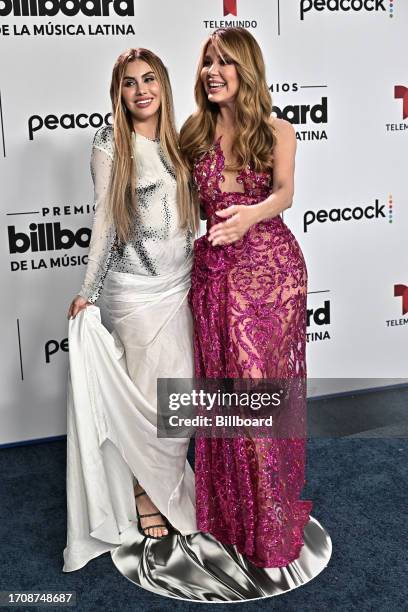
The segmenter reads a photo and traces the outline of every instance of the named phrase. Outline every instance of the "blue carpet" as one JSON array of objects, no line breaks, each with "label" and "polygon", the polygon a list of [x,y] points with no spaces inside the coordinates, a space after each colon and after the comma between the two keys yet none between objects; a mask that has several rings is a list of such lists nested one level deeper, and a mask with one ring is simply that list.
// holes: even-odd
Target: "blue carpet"
[{"label": "blue carpet", "polygon": [[[160,597],[139,589],[119,574],[107,553],[92,561],[80,571],[67,574],[62,573],[62,551],[65,545],[66,523],[65,490],[65,441],[2,449],[0,453],[1,506],[0,517],[1,551],[1,590],[76,590],[77,604],[74,610],[99,612],[136,610],[153,612],[174,611],[202,611],[210,606],[215,610],[273,610],[289,612],[352,611],[399,612],[408,609],[407,558],[407,484],[408,478],[407,439],[312,439],[308,446],[308,480],[303,497],[314,501],[313,515],[322,523],[332,537],[334,551],[330,564],[324,572],[309,584],[286,595],[250,603],[218,604],[192,604]],[[46,609],[29,606],[16,608],[20,610]]]}]

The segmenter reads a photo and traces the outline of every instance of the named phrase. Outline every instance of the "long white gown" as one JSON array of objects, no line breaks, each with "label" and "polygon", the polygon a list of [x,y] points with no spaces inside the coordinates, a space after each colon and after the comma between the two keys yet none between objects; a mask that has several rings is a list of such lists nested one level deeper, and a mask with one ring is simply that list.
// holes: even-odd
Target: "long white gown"
[{"label": "long white gown", "polygon": [[96,133],[92,149],[91,166],[95,189],[95,211],[87,270],[80,295],[94,303],[102,292],[113,327],[112,334],[102,325],[99,308],[91,305],[69,322],[69,375],[67,413],[67,544],[64,550],[64,573],[80,569],[91,559],[122,544],[125,530],[136,520],[133,485],[136,478],[172,526],[185,535],[196,532],[194,475],[186,459],[188,438],[156,438],[156,378],[191,378],[193,373],[192,321],[187,301],[192,259],[192,237],[190,232],[179,229],[176,201],[176,181],[173,169],[161,151],[160,143],[137,135],[132,136],[137,176],[137,207],[131,239],[124,246],[117,243],[113,226],[109,220],[106,207],[113,157],[113,129],[105,126]]}]

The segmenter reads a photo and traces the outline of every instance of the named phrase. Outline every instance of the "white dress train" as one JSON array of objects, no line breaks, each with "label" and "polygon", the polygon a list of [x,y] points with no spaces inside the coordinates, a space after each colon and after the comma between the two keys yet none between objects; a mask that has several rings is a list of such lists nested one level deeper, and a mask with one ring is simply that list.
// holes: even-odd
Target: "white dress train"
[{"label": "white dress train", "polygon": [[67,416],[67,544],[64,550],[64,573],[79,569],[93,558],[120,545],[125,531],[137,519],[133,486],[136,479],[169,522],[183,535],[196,532],[194,474],[186,459],[189,440],[184,438],[158,438],[156,429],[157,407],[157,378],[191,378],[193,374],[192,321],[187,299],[190,282],[191,258],[191,236],[178,229],[175,178],[157,142],[137,136],[134,141],[138,175],[138,216],[133,237],[125,246],[117,245],[112,227],[108,225],[105,204],[113,158],[112,129],[104,128],[95,135],[92,160],[96,208],[86,277],[80,294],[93,303],[102,291],[113,327],[111,334],[102,323],[99,308],[92,305],[81,311],[69,324],[69,370]]},{"label": "white dress train", "polygon": [[[107,287],[112,291],[116,284],[125,282],[129,294],[123,304],[115,303],[114,332],[110,333],[101,323],[100,309],[91,305],[69,322],[70,373],[67,414],[67,499],[68,517],[67,546],[64,552],[64,572],[81,568],[92,558],[121,544],[122,534],[136,517],[133,483],[133,475],[173,526],[184,535],[196,532],[194,478],[192,470],[185,458],[189,440],[184,438],[157,438],[156,431],[155,387],[149,384],[153,373],[140,379],[145,382],[143,390],[135,384],[128,372],[126,349],[136,356],[129,362],[139,378],[138,365],[147,375],[149,366],[155,367],[154,377],[192,377],[192,369],[185,358],[191,351],[191,321],[185,291],[174,292],[174,285],[169,289],[172,293],[162,298],[163,292],[142,302],[140,293],[136,293],[132,302],[129,285],[132,280],[138,286],[138,279],[111,278],[108,272]],[[156,303],[168,305],[159,313]],[[153,318],[146,312],[147,308],[157,314]],[[136,329],[143,329],[142,337],[138,338]],[[145,327],[140,325],[145,311]],[[132,318],[137,318],[138,326],[132,324]]]}]

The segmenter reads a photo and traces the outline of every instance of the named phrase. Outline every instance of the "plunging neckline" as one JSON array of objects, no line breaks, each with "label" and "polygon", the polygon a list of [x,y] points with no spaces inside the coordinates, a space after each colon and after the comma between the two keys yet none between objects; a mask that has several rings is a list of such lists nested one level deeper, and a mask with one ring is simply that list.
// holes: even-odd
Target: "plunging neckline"
[{"label": "plunging neckline", "polygon": [[218,172],[218,177],[217,188],[221,194],[245,195],[246,191],[243,176],[247,169],[244,168],[237,172],[235,179],[237,183],[242,184],[244,188],[244,191],[223,191],[221,188],[221,182],[225,182],[225,174],[224,176],[225,168],[225,157],[220,143],[222,136],[221,134],[214,142],[214,146],[219,152],[222,161],[222,165]]}]

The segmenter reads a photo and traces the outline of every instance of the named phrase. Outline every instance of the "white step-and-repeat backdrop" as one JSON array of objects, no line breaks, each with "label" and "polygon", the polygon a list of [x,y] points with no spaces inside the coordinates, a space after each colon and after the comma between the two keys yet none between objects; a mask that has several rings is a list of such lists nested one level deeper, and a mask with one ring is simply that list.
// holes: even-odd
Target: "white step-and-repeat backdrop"
[{"label": "white step-and-repeat backdrop", "polygon": [[276,113],[294,123],[298,140],[295,201],[285,219],[303,247],[309,272],[308,370],[312,379],[339,379],[338,388],[345,388],[345,378],[369,378],[368,387],[408,376],[408,186],[406,178],[408,123],[408,2],[399,0],[87,0],[0,0],[0,183],[2,223],[1,256],[2,311],[1,324],[1,359],[2,379],[0,444],[64,434],[67,363],[67,307],[79,288],[86,264],[92,214],[93,191],[88,162],[94,130],[110,121],[109,83],[114,59],[128,47],[146,46],[161,56],[170,70],[179,126],[193,109],[193,82],[201,43],[216,26],[243,25],[254,34],[263,48]]}]

